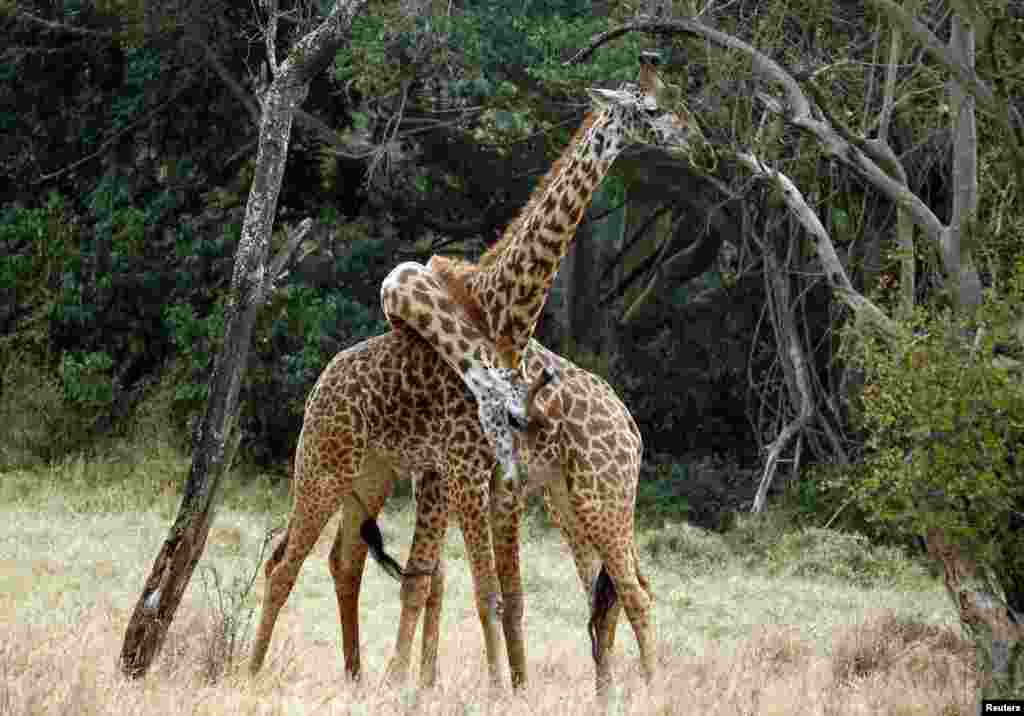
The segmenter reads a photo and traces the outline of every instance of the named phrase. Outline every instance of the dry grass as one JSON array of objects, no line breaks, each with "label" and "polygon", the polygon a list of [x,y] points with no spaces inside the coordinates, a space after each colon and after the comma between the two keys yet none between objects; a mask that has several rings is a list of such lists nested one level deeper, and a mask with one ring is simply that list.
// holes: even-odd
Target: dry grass
[{"label": "dry grass", "polygon": [[[212,684],[208,660],[211,636],[224,627],[196,575],[189,588],[159,660],[148,677],[137,684],[120,678],[116,662],[128,616],[173,514],[173,496],[150,494],[149,509],[96,512],[53,494],[0,503],[0,716],[49,713],[104,714],[567,714],[593,713],[593,671],[585,636],[586,606],[566,549],[557,533],[534,530],[524,546],[530,685],[523,693],[491,693],[484,676],[482,642],[460,538],[452,537],[448,547],[448,583],[440,649],[441,686],[430,692],[379,685],[393,642],[398,612],[398,587],[371,564],[367,569],[361,609],[365,680],[357,686],[344,680],[333,591],[325,561],[333,524],[305,566],[277,628],[266,666],[255,680],[245,676],[245,658]],[[771,577],[727,563],[712,573],[686,577],[645,557],[656,594],[660,672],[649,689],[638,676],[635,644],[627,627],[620,624],[613,712],[633,714],[972,714],[971,653],[954,630],[953,614],[939,588],[918,592],[858,588],[837,581]],[[226,584],[251,571],[266,528],[283,522],[283,515],[225,509],[218,517],[202,564],[216,568]],[[411,535],[412,513],[408,507],[385,514],[381,525],[396,554],[403,555]],[[262,598],[262,574],[246,604],[252,606]]]}]

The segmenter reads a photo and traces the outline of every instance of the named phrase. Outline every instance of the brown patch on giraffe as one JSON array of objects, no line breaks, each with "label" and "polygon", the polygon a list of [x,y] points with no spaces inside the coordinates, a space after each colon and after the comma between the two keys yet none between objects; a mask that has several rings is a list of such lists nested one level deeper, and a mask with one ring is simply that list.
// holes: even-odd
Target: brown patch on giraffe
[{"label": "brown patch on giraffe", "polygon": [[566,193],[561,196],[560,200],[559,205],[560,210],[566,214],[571,216],[571,213],[574,207],[573,201],[568,193]]},{"label": "brown patch on giraffe", "polygon": [[467,286],[467,279],[479,271],[479,266],[468,262],[434,255],[428,263],[428,268],[438,276],[451,298],[464,310],[470,322],[480,331],[480,335],[488,335],[487,324],[484,314],[477,301]]},{"label": "brown patch on giraffe", "polygon": [[518,297],[515,302],[516,305],[528,306],[536,302],[540,290],[539,286],[532,286]]},{"label": "brown patch on giraffe", "polygon": [[558,233],[564,233],[568,228],[557,221],[557,216],[553,214],[544,225],[544,229]]},{"label": "brown patch on giraffe", "polygon": [[414,288],[411,292],[413,297],[419,302],[428,306],[432,309],[435,307],[433,299],[428,291],[424,289],[426,283],[420,282],[418,285],[423,287]]}]

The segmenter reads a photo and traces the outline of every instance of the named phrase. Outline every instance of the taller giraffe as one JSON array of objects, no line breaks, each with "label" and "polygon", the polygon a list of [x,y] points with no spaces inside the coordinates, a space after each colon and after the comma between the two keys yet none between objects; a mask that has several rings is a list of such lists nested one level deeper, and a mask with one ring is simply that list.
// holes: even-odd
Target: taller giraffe
[{"label": "taller giraffe", "polygon": [[[707,145],[696,124],[663,106],[664,84],[656,73],[657,54],[643,53],[638,85],[625,85],[617,92],[591,90],[594,106],[567,147],[540,184],[521,215],[508,227],[503,237],[476,265],[435,256],[425,268],[412,262],[398,266],[382,285],[382,304],[394,326],[411,325],[461,375],[476,397],[484,432],[491,441],[505,476],[515,481],[518,469],[517,436],[511,428],[523,429],[544,411],[532,409],[533,388],[550,374],[537,374],[530,390],[524,387],[523,351],[531,337],[558,268],[592,195],[615,159],[630,141],[653,143],[684,156]],[[600,635],[614,629],[615,617],[604,611],[618,608],[607,600],[621,594],[642,647],[648,642],[647,593],[620,563],[614,576],[604,571],[602,583],[595,582],[601,563],[624,554],[617,548],[579,574],[587,587],[595,587],[591,626],[600,689],[608,674]],[[507,575],[497,565],[508,609],[520,617],[503,620],[514,681],[525,678],[521,591],[516,556]],[[428,596],[421,582],[419,599],[406,599],[414,587],[403,584],[403,609],[396,659],[402,670],[408,663],[408,650],[420,607]],[[596,525],[609,517],[602,510],[619,508],[574,494],[574,517],[586,516],[579,531],[585,545]],[[429,501],[419,505],[414,548],[421,543],[420,525],[440,521],[437,506]],[[493,507],[496,523],[517,523],[521,504],[512,499]],[[609,488],[633,495],[637,476],[626,471],[618,473]],[[435,529],[420,554],[439,554],[438,540],[444,529]],[[622,544],[633,546],[631,518],[627,527],[620,524]],[[654,669],[644,653],[645,673]],[[423,578],[410,576],[412,583]]]},{"label": "taller giraffe", "polygon": [[696,123],[664,105],[665,85],[657,73],[658,53],[641,53],[639,83],[627,83],[617,91],[588,89],[594,105],[564,151],[538,186],[522,213],[507,227],[502,239],[483,255],[479,265],[435,255],[426,267],[410,261],[397,266],[382,283],[382,305],[389,320],[397,327],[408,324],[437,349],[441,356],[460,374],[477,399],[481,423],[507,478],[515,483],[519,474],[517,443],[513,429],[522,430],[531,419],[531,392],[522,383],[522,352],[532,336],[554,278],[592,196],[617,156],[631,142],[657,145],[676,155],[688,156],[705,142]]},{"label": "taller giraffe", "polygon": [[[499,571],[507,613],[502,617],[514,672],[525,678],[521,625],[522,593],[518,570],[518,520],[522,496],[490,502],[490,470],[475,444],[473,430],[458,430],[446,378],[437,372],[413,342],[370,355],[374,351],[353,352],[349,361],[337,359],[324,373],[309,400],[296,458],[295,504],[286,536],[267,563],[267,592],[251,665],[255,672],[264,658],[274,624],[303,561],[326,520],[341,502],[355,515],[379,510],[395,470],[435,468],[462,504],[456,508],[470,555],[490,667],[496,667],[494,555],[504,553]],[[518,293],[520,308],[536,299],[526,335],[517,338],[500,331],[500,325],[520,326],[515,320],[487,319],[488,311],[502,309],[482,276],[502,266],[503,250],[491,251],[479,267],[434,258],[430,270],[416,264],[399,265],[382,287],[382,300],[394,326],[413,328],[457,372],[474,395],[489,439],[512,439],[509,417],[521,428],[529,422],[533,391],[522,386],[522,351],[541,311],[552,277],[591,195],[627,140],[656,141],[685,154],[688,139],[700,133],[674,113],[658,109],[659,81],[649,58],[643,62],[640,87],[627,86],[617,92],[592,91],[597,106],[520,217],[505,234],[504,245],[533,260],[531,277],[544,272],[537,289]],[[565,389],[538,441],[538,466],[563,478],[564,509],[557,511],[575,525],[567,532],[585,587],[593,584],[599,564],[606,566],[640,642],[645,674],[654,669],[647,591],[638,571],[633,540],[633,510],[641,444],[636,426],[607,384],[596,390]],[[345,554],[353,539],[347,518],[330,557],[347,646],[358,643],[358,625],[352,619],[362,566],[358,549],[351,564]],[[595,651],[599,689],[608,666],[598,655],[612,642],[618,606],[613,606],[604,629],[598,629]],[[541,252],[530,251],[530,241],[556,241],[563,241],[549,267]],[[511,262],[508,272],[491,283],[511,289],[522,275],[522,262]],[[502,549],[492,549],[486,523],[488,513],[504,534]],[[554,361],[534,366],[534,373],[567,368]],[[439,549],[441,535],[427,535],[429,544]],[[365,480],[371,493],[353,497]],[[403,622],[409,601],[403,584]],[[358,673],[358,650],[349,670]],[[557,223],[563,211],[570,221]]]}]

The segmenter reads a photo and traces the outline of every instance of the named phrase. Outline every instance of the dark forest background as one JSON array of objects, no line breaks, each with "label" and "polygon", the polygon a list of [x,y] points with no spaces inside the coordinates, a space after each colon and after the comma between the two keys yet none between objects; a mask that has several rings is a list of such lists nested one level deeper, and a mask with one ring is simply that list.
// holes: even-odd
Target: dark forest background
[{"label": "dark forest background", "polygon": [[[772,187],[741,172],[728,151],[754,144],[795,179],[827,229],[856,290],[894,312],[898,303],[900,258],[895,251],[896,205],[847,166],[827,159],[810,138],[772,118],[746,59],[679,36],[626,35],[577,66],[562,63],[600,31],[637,17],[692,17],[750,43],[813,88],[830,115],[871,137],[882,102],[891,24],[870,2],[591,2],[587,0],[426,2],[372,2],[329,71],[316,78],[297,118],[278,213],[279,227],[310,217],[316,222],[297,262],[261,314],[242,391],[242,460],[285,476],[301,423],[304,398],[332,354],[387,329],[378,301],[380,281],[397,262],[444,253],[476,257],[501,234],[568,140],[587,108],[585,88],[635,79],[639,51],[660,50],[666,73],[723,158],[714,168],[659,163],[636,151],[622,157],[592,204],[545,309],[539,340],[610,381],[637,418],[647,446],[643,498],[647,511],[715,524],[723,513],[750,505],[768,446],[796,413],[780,315],[791,315],[805,351],[820,418],[788,451],[774,484],[805,510],[823,515],[846,499],[833,488],[871,447],[862,402],[871,372],[842,353],[851,313],[835,299],[810,241]],[[160,437],[187,450],[225,323],[223,304],[254,166],[260,93],[267,83],[265,19],[252,3],[135,0],[22,2],[0,2],[0,370],[3,410],[1,467],[58,460],[135,434],[139,422],[160,426]],[[899,93],[887,136],[911,188],[944,223],[950,219],[952,142],[945,72],[907,40],[896,71]],[[985,289],[1010,289],[1019,260],[1022,216],[1014,165],[1004,138],[983,117],[979,142],[981,199],[977,220],[987,240],[976,261]],[[977,62],[978,75],[1008,97],[1021,97],[1022,10],[1013,3],[976,3],[987,23]],[[916,306],[927,316],[939,315],[952,304],[934,248],[922,241],[916,248]],[[324,10],[316,3],[283,3],[276,39],[283,48]],[[916,15],[941,39],[949,37],[952,8],[943,2],[919,2]],[[791,302],[781,307],[771,286],[781,264]],[[818,466],[790,481],[799,464]]]}]

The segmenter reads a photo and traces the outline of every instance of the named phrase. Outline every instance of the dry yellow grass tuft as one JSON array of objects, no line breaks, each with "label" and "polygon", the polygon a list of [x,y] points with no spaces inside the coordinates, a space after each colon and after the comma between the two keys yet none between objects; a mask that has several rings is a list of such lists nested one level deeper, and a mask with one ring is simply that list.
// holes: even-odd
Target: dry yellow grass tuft
[{"label": "dry yellow grass tuft", "polygon": [[[424,694],[411,687],[381,687],[381,678],[392,648],[398,611],[398,586],[369,564],[361,603],[364,681],[354,685],[344,680],[333,591],[325,559],[335,525],[330,525],[307,563],[277,627],[267,664],[256,679],[247,677],[244,648],[232,668],[211,680],[210,643],[222,626],[197,574],[190,586],[161,655],[147,679],[125,682],[116,664],[129,613],[169,525],[165,510],[90,512],[66,501],[49,499],[42,503],[0,505],[0,716],[54,713],[95,714],[521,714],[525,715],[593,713],[593,672],[585,630],[587,606],[559,533],[539,530],[523,546],[530,686],[523,691],[491,693],[485,674],[481,636],[460,538],[453,536],[448,551],[448,582],[440,648],[441,686]],[[656,593],[659,673],[649,688],[640,677],[632,633],[620,622],[615,665],[617,688],[611,712],[626,714],[969,714],[973,707],[972,653],[955,631],[954,616],[939,587],[920,592],[857,588],[837,581],[772,577],[726,563],[713,573],[685,576],[643,555]],[[215,567],[228,586],[235,575],[250,575],[266,528],[284,516],[224,510],[219,516],[201,567]],[[403,555],[411,535],[412,513],[409,508],[386,513],[381,522],[394,554]],[[255,606],[262,598],[262,570],[254,592],[244,605]]]}]

